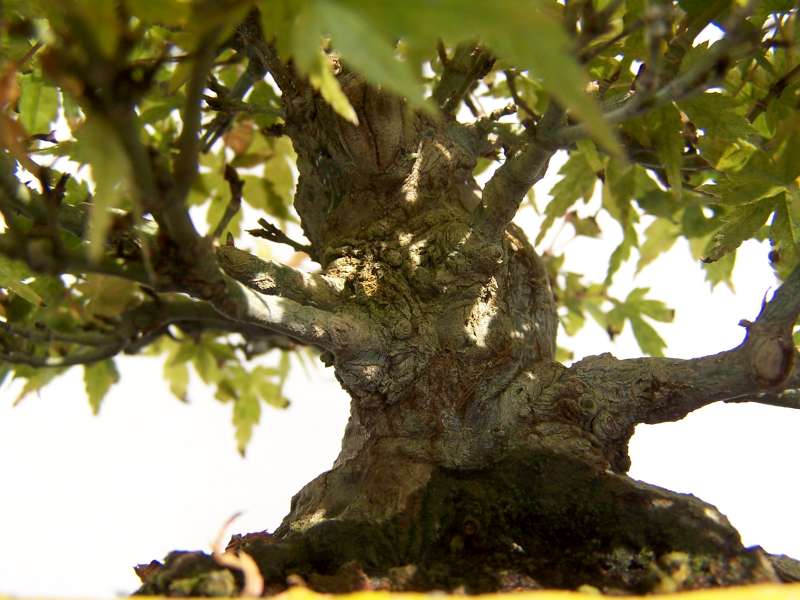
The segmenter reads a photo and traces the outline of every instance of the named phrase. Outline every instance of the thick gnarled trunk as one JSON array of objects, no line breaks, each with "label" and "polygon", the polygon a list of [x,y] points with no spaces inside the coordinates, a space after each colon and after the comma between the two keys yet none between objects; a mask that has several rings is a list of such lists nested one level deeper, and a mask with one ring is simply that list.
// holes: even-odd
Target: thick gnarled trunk
[{"label": "thick gnarled trunk", "polygon": [[[758,549],[746,550],[732,526],[711,505],[627,478],[627,444],[636,423],[676,419],[713,400],[737,400],[755,389],[794,377],[792,352],[766,316],[740,348],[696,361],[645,359],[621,362],[606,354],[567,368],[554,361],[557,316],[545,269],[521,230],[509,223],[524,192],[544,171],[552,151],[544,143],[507,151],[507,160],[480,195],[472,173],[478,159],[498,151],[487,127],[411,111],[401,100],[368,87],[354,75],[340,74],[340,81],[359,117],[358,127],[342,121],[309,87],[279,80],[287,101],[286,129],[296,148],[300,175],[295,204],[321,272],[304,277],[227,247],[217,254],[226,273],[261,294],[281,294],[299,325],[288,333],[325,347],[324,357],[353,401],[341,452],[332,469],[308,484],[293,500],[291,511],[275,534],[255,534],[236,540],[234,546],[254,556],[272,590],[285,587],[287,574],[297,573],[318,590],[337,591],[366,588],[490,590],[591,585],[609,592],[649,592],[779,579],[770,560]],[[175,554],[145,583],[144,592],[165,592],[177,581],[193,594],[214,591],[204,567]],[[564,114],[551,110],[543,121],[560,122]]]}]

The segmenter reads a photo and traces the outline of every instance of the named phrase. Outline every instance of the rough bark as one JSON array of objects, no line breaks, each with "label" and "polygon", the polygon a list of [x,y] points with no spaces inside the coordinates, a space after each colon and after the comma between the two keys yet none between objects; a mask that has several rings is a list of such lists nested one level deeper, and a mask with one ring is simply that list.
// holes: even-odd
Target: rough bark
[{"label": "rough bark", "polygon": [[[446,113],[438,118],[411,111],[401,99],[375,89],[342,68],[338,79],[358,115],[358,127],[344,121],[260,40],[250,40],[259,59],[283,89],[286,129],[294,144],[300,173],[295,205],[321,271],[308,277],[227,247],[217,252],[218,279],[242,298],[232,303],[215,292],[208,297],[217,309],[243,323],[258,324],[319,347],[353,402],[341,452],[332,469],[307,485],[293,500],[290,513],[275,534],[251,534],[232,543],[255,557],[272,590],[283,589],[288,574],[297,573],[316,589],[334,591],[363,588],[488,590],[591,585],[608,592],[651,592],[780,579],[761,549],[745,549],[733,527],[711,505],[627,478],[629,440],[637,423],[674,420],[710,402],[748,400],[797,405],[798,370],[791,330],[798,313],[798,272],[767,306],[739,348],[697,360],[588,358],[568,369],[554,361],[556,313],[545,270],[523,232],[509,223],[527,189],[542,176],[555,147],[546,143],[551,132],[563,127],[563,112],[554,106],[480,192],[471,174],[479,157],[496,153],[487,123],[461,124]],[[214,562],[200,554],[175,554],[146,572],[143,592],[231,593],[235,581],[214,574]]]}]

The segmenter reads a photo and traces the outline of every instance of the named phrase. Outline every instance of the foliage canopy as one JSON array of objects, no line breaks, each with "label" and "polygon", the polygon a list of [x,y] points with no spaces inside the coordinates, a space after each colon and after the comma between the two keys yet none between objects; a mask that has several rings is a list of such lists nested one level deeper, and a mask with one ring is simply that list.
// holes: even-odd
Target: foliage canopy
[{"label": "foliage canopy", "polygon": [[[231,244],[265,254],[254,238],[288,243],[301,253],[308,247],[288,239],[273,225],[294,222],[295,154],[282,130],[285,112],[278,89],[265,74],[264,46],[237,44],[237,30],[246,22],[274,44],[276,60],[290,61],[342,119],[357,124],[359,118],[338,77],[342,64],[376,86],[404,97],[412,108],[436,118],[449,111],[491,132],[494,147],[477,163],[475,176],[504,162],[530,138],[568,153],[548,200],[536,199],[543,219],[536,243],[561,222],[579,235],[601,236],[596,218],[583,207],[600,188],[601,210],[618,222],[624,238],[610,258],[606,279],[595,282],[561,268],[563,257],[545,255],[562,325],[572,335],[591,317],[613,336],[629,323],[644,353],[660,356],[665,346],[651,322],[670,322],[672,311],[641,288],[617,299],[608,290],[615,274],[628,259],[644,269],[679,238],[687,238],[711,285],[729,282],[738,246],[747,239],[769,240],[771,267],[784,280],[800,262],[800,16],[793,0],[742,3],[731,0],[580,0],[563,3],[549,0],[361,2],[357,0],[70,0],[65,2],[2,0],[0,8],[0,208],[6,225],[0,236],[0,377],[26,380],[19,399],[80,364],[93,411],[119,377],[113,356],[144,351],[165,356],[164,375],[176,397],[185,398],[190,366],[204,382],[215,386],[217,399],[232,404],[239,448],[244,450],[263,405],[286,406],[282,388],[293,351],[305,352],[297,337],[225,319],[198,294],[154,282],[164,277],[168,238],[195,227],[218,248]],[[216,281],[219,269],[210,245],[195,258],[208,264],[208,282]],[[566,124],[549,130],[542,126],[555,105],[567,111]],[[247,361],[270,351],[281,355],[268,366],[246,367]]]}]

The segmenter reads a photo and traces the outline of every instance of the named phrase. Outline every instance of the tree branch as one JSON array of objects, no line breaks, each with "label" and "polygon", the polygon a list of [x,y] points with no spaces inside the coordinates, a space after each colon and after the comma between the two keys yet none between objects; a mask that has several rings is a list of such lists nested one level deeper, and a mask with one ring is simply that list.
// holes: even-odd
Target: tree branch
[{"label": "tree branch", "polygon": [[61,248],[60,254],[56,255],[46,252],[47,248],[34,243],[37,240],[19,239],[18,235],[13,235],[16,230],[11,232],[0,234],[0,253],[10,258],[23,261],[34,271],[45,273],[51,273],[56,267],[63,272],[78,275],[88,273],[96,273],[115,276],[147,285],[152,284],[143,266],[139,263],[127,261],[122,263],[112,258],[104,257],[98,261],[90,261],[82,247],[75,249]]},{"label": "tree branch", "polygon": [[447,58],[446,53],[441,45],[439,49],[439,54],[443,67],[443,73],[432,94],[432,98],[445,114],[453,114],[474,84],[488,73],[495,61],[494,57],[484,49],[474,43],[463,43],[456,46],[453,58]]},{"label": "tree branch", "polygon": [[0,362],[7,362],[13,364],[20,364],[38,368],[60,368],[84,364],[89,364],[110,358],[119,353],[123,347],[123,343],[119,343],[110,345],[98,347],[92,350],[71,354],[61,357],[40,357],[18,352],[0,352]]},{"label": "tree branch", "polygon": [[234,120],[236,112],[232,107],[232,103],[240,103],[252,86],[263,78],[266,73],[266,68],[261,61],[250,59],[247,68],[237,81],[234,86],[221,100],[224,104],[225,108],[206,128],[201,140],[202,152],[208,152],[213,145],[230,127]]},{"label": "tree branch", "polygon": [[178,152],[174,168],[174,185],[170,199],[171,203],[183,203],[189,191],[191,185],[197,173],[199,154],[202,148],[202,143],[200,139],[200,132],[202,117],[202,98],[208,76],[217,52],[216,41],[218,32],[215,28],[199,42],[191,75],[187,86],[185,107],[181,116],[183,125],[177,144]]},{"label": "tree branch", "polygon": [[481,204],[473,215],[473,229],[488,239],[497,239],[514,217],[525,195],[535,182],[543,177],[555,149],[549,145],[540,143],[540,138],[546,138],[561,122],[564,116],[564,110],[553,102],[545,113],[535,131],[535,137],[531,139],[498,169],[484,187]]},{"label": "tree branch", "polygon": [[244,323],[263,327],[274,332],[280,333],[306,344],[312,345],[335,354],[366,351],[380,347],[382,339],[381,334],[368,317],[342,311],[338,312],[330,312],[315,307],[303,305],[291,299],[262,294],[252,290],[241,283],[236,282],[229,289],[227,296],[216,304],[215,308],[228,317]]},{"label": "tree branch", "polygon": [[742,344],[734,349],[714,355],[694,359],[646,358],[619,360],[608,354],[586,358],[569,369],[585,386],[587,393],[597,394],[603,404],[595,421],[595,433],[616,440],[638,423],[654,423],[679,420],[694,410],[714,402],[754,402],[800,409],[800,354],[793,343],[792,330],[800,312],[800,265],[764,306],[755,323],[743,322],[748,334]]},{"label": "tree branch", "polygon": [[510,94],[515,106],[519,108],[523,112],[528,115],[532,119],[534,120],[538,117],[528,104],[521,97],[518,92],[516,85],[516,80],[517,74],[510,70],[505,70],[504,74]]},{"label": "tree branch", "polygon": [[237,28],[237,37],[241,46],[253,64],[253,68],[269,72],[283,94],[290,96],[296,96],[302,89],[304,85],[291,66],[284,63],[279,57],[273,45],[265,40],[262,32],[258,14],[254,12]]},{"label": "tree branch", "polygon": [[11,335],[35,342],[43,342],[47,343],[58,342],[77,344],[87,346],[100,346],[109,345],[120,342],[122,338],[117,334],[94,331],[62,331],[54,330],[46,326],[39,326],[30,327],[4,321],[0,321],[0,329]]},{"label": "tree branch", "polygon": [[217,257],[220,265],[227,274],[257,292],[268,295],[278,295],[300,303],[323,308],[334,308],[341,305],[343,289],[328,278],[322,275],[304,273],[282,264],[265,260],[232,246],[223,246],[217,249]]},{"label": "tree branch", "polygon": [[[296,345],[285,337],[262,327],[231,320],[224,317],[206,303],[179,297],[167,299],[159,297],[155,301],[145,303],[127,311],[115,319],[116,327],[113,332],[91,331],[60,331],[0,321],[0,329],[13,337],[23,338],[31,342],[46,344],[38,348],[39,352],[27,352],[11,351],[0,352],[0,359],[15,364],[23,364],[35,367],[59,368],[96,362],[120,353],[135,354],[165,333],[170,325],[175,325],[192,333],[207,330],[214,330],[241,334],[249,340],[266,342],[272,347],[286,348]],[[58,357],[51,356],[48,346],[54,342],[82,346],[90,346],[91,350],[81,350]]]}]

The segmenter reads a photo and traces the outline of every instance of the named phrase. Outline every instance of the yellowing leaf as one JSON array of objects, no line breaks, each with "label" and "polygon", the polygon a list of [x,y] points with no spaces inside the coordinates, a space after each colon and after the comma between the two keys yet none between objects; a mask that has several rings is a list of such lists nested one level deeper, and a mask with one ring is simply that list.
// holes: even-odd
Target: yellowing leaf
[{"label": "yellowing leaf", "polygon": [[112,385],[119,381],[119,373],[113,360],[107,359],[102,361],[86,365],[84,365],[84,382],[86,391],[90,405],[94,414],[98,413],[102,402]]},{"label": "yellowing leaf", "polygon": [[358,126],[358,117],[347,97],[342,90],[338,81],[333,73],[331,63],[324,53],[320,52],[317,60],[311,66],[308,74],[310,83],[320,92],[322,96],[334,110],[338,114],[346,120]]}]

